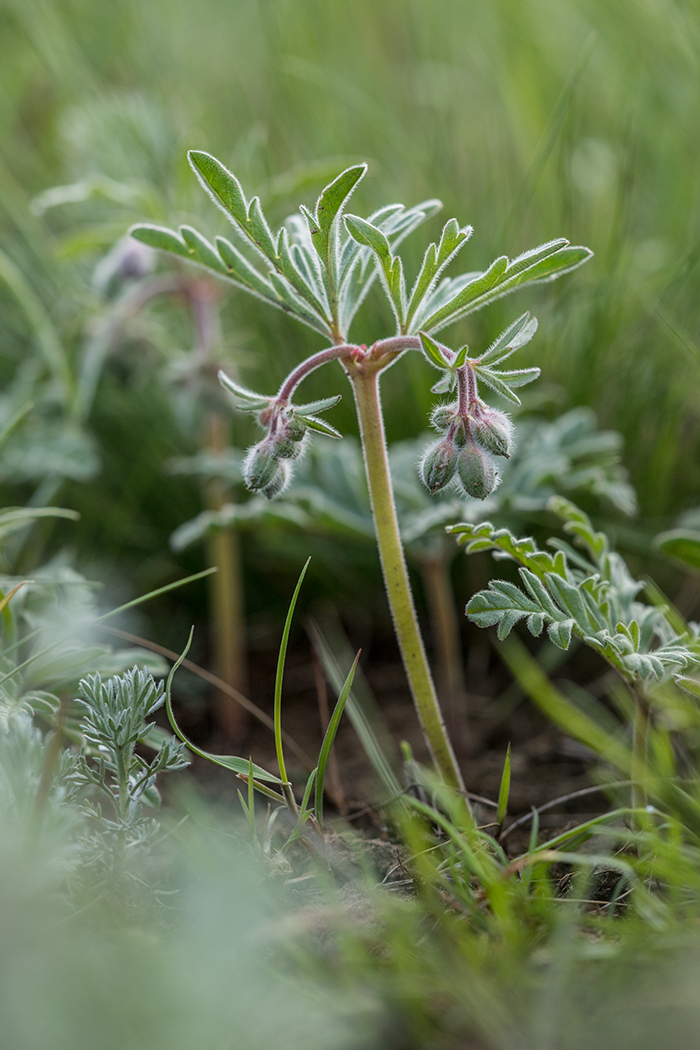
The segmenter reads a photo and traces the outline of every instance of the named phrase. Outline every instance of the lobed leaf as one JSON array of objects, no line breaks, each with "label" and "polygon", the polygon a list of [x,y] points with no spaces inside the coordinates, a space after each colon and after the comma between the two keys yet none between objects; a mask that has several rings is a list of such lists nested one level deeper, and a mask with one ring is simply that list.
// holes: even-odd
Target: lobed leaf
[{"label": "lobed leaf", "polygon": [[437,342],[424,332],[420,331],[419,335],[423,351],[428,361],[436,367],[443,370],[451,367],[451,362],[447,357],[445,352],[447,348]]},{"label": "lobed leaf", "polygon": [[195,229],[187,225],[183,225],[179,227],[179,234],[187,246],[190,256],[197,262],[224,275],[228,275],[228,268],[212,245]]},{"label": "lobed leaf", "polygon": [[[500,377],[500,373],[494,372],[488,368],[476,365],[471,366],[476,376],[484,382],[492,389],[517,405],[521,404],[520,399],[511,390],[508,384]],[[538,374],[540,369],[537,369]]]},{"label": "lobed leaf", "polygon": [[208,194],[221,209],[241,226],[246,226],[248,222],[248,207],[240,184],[233,174],[215,158],[204,151],[190,150],[188,154],[188,160],[198,180]]},{"label": "lobed leaf", "polygon": [[476,301],[500,282],[509,262],[506,256],[500,256],[490,265],[488,269],[470,281],[446,304],[422,321],[421,326],[424,330],[436,331],[465,312]]},{"label": "lobed leaf", "polygon": [[151,224],[135,224],[128,230],[128,234],[138,241],[156,249],[165,250],[189,259],[190,255],[190,250],[183,240],[173,231],[167,228]]},{"label": "lobed leaf", "polygon": [[361,164],[346,169],[323,190],[316,204],[314,217],[315,221],[315,228],[311,230],[312,238],[317,251],[322,259],[326,260],[331,242],[331,231],[333,224],[342,214],[342,209],[367,171],[367,164]]},{"label": "lobed leaf", "polygon": [[522,346],[529,342],[536,332],[538,324],[537,319],[531,316],[529,312],[525,312],[502,333],[479,359],[479,364],[492,366],[505,359]]}]

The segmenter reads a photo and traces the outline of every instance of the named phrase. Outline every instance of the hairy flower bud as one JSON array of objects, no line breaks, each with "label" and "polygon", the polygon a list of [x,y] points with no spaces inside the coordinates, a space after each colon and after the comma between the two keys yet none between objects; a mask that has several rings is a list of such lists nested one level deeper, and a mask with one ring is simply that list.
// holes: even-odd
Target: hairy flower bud
[{"label": "hairy flower bud", "polygon": [[453,404],[438,404],[433,409],[430,419],[431,426],[438,432],[443,432],[447,430],[454,417],[457,405]]},{"label": "hairy flower bud", "polygon": [[286,459],[293,460],[298,458],[304,449],[305,445],[304,435],[301,439],[291,437],[287,432],[275,437],[274,444],[274,455],[276,459]]},{"label": "hairy flower bud", "polygon": [[261,494],[271,500],[282,494],[282,493],[291,479],[292,473],[292,467],[285,461],[277,461],[275,473],[270,481],[260,489]]},{"label": "hairy flower bud", "polygon": [[285,421],[284,427],[285,435],[295,442],[301,441],[307,432],[307,426],[297,417],[291,414]]},{"label": "hairy flower bud", "polygon": [[247,488],[252,491],[263,490],[273,481],[279,465],[274,455],[274,447],[270,439],[267,438],[249,449],[243,464],[243,477]]},{"label": "hairy flower bud", "polygon": [[509,418],[503,413],[496,410],[487,409],[474,417],[471,422],[473,429],[473,435],[488,452],[509,458],[512,447],[512,437],[513,427]]},{"label": "hairy flower bud", "polygon": [[460,420],[453,435],[453,440],[456,446],[460,448],[464,447],[467,441],[467,431],[466,433],[464,422]]},{"label": "hairy flower bud", "polygon": [[423,482],[432,494],[445,487],[453,479],[457,465],[457,449],[451,440],[446,439],[428,448],[425,453],[419,465],[419,473]]},{"label": "hairy flower bud", "polygon": [[462,450],[459,456],[457,467],[460,480],[466,493],[475,498],[484,499],[494,491],[500,480],[498,473],[489,453],[482,450],[470,440]]}]

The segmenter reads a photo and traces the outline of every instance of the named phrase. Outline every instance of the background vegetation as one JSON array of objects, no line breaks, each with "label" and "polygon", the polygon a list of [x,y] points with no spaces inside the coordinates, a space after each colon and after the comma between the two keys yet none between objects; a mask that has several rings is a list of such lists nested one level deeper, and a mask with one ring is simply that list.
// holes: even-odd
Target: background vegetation
[{"label": "background vegetation", "polygon": [[[188,301],[167,294],[131,310],[114,247],[133,221],[190,222],[210,235],[221,228],[184,159],[187,148],[208,150],[228,165],[277,223],[348,164],[366,160],[371,168],[352,205],[362,215],[389,200],[443,199],[444,213],[476,228],[467,250],[473,270],[559,235],[595,249],[595,259],[553,287],[543,286],[467,319],[453,332],[459,341],[485,345],[525,308],[538,315],[537,358],[544,375],[524,396],[525,411],[551,420],[578,406],[593,409],[601,429],[617,431],[640,510],[633,520],[607,501],[583,500],[595,519],[631,557],[636,576],[651,572],[688,616],[698,612],[695,576],[681,576],[651,548],[652,537],[700,504],[699,151],[700,8],[695,0],[525,0],[355,0],[346,4],[309,0],[102,0],[4,0],[0,12],[0,487],[1,506],[65,507],[80,519],[51,518],[3,536],[3,577],[42,576],[83,619],[204,567],[217,557],[212,547],[170,541],[175,531],[239,486],[235,453],[227,464],[228,479],[212,481],[199,455],[212,449],[210,424],[225,404],[207,380],[214,360],[254,388],[273,391],[295,362],[321,345],[316,336],[247,296],[222,287],[214,305],[222,324],[204,361]],[[487,932],[466,935],[432,925],[437,903],[412,902],[409,915],[383,900],[377,906],[386,936],[381,946],[352,921],[327,941],[310,920],[294,920],[307,942],[283,955],[296,1029],[286,1032],[282,1010],[260,1045],[371,1045],[420,1046],[440,1029],[446,1048],[472,1036],[499,1046],[644,1045],[674,1017],[680,1046],[692,1046],[696,1024],[688,983],[650,1005],[644,1026],[616,1028],[600,994],[614,980],[628,1017],[638,1016],[657,969],[644,970],[649,958],[663,958],[665,987],[697,969],[697,948],[680,937],[695,894],[679,882],[665,918],[643,916],[606,972],[607,913],[589,924],[582,942],[578,925],[542,907],[527,936],[513,933],[522,916],[518,897]],[[188,924],[203,920],[196,884],[214,887],[193,963],[211,978],[225,956],[234,982],[248,966],[245,954],[231,958],[212,928],[231,910],[219,875],[223,861],[215,838],[185,840],[174,849],[177,885],[185,902],[184,934],[159,943],[160,916],[143,934],[156,1007],[146,1018],[118,974],[145,950],[131,928],[113,935],[102,978],[62,1010],[68,991],[86,980],[86,959],[101,958],[92,926],[81,926],[66,977],[42,970],[38,992],[51,1004],[45,1024],[59,1047],[89,1035],[71,1020],[58,1042],[55,1016],[75,1017],[114,983],[115,1046],[178,1045],[203,1023],[202,997],[219,994],[213,977],[191,993],[197,1001],[179,1035],[165,1024],[187,983]],[[253,699],[269,702],[269,655],[310,542],[306,530],[268,520],[240,532],[248,639]],[[387,617],[375,553],[365,539],[366,506],[360,499],[359,530],[320,529],[299,609],[305,612],[329,595],[365,637],[385,638]],[[192,658],[211,666],[216,642],[207,640],[207,584],[202,581],[158,599],[120,625],[180,651],[192,622],[198,622]],[[417,354],[383,381],[389,440],[403,442],[426,430],[434,375]],[[0,910],[30,916],[29,898],[53,899],[56,881],[35,886],[26,873],[41,868],[11,846]],[[459,607],[486,581],[491,567],[479,557],[452,563]],[[71,668],[47,668],[23,684],[24,693],[75,691]],[[56,629],[35,591],[16,612],[29,628]],[[223,444],[243,449],[255,435],[244,416],[225,416]],[[26,973],[35,965],[32,945],[41,941],[33,915],[16,926]],[[370,296],[357,332],[390,334],[390,319]],[[309,399],[337,393],[339,376],[327,369],[307,381]],[[9,982],[17,1032],[26,1031],[32,1005]],[[539,500],[526,515],[525,531],[558,528]],[[44,920],[52,930],[49,958],[65,958],[61,915]],[[354,414],[348,389],[331,422],[352,435]],[[483,641],[474,646],[470,670],[481,687],[489,657]],[[261,891],[259,923],[285,922]],[[522,695],[510,685],[494,719],[505,718]],[[263,993],[254,993],[249,1026],[270,1009]],[[59,873],[65,870],[63,847],[49,842],[46,855]],[[98,929],[108,928],[114,904],[101,896]],[[512,990],[512,1012],[495,1024],[505,986]],[[506,740],[483,791],[494,796]],[[568,676],[597,677],[575,653]],[[407,240],[405,256],[420,265],[422,238]],[[688,755],[695,754],[696,717],[687,714]],[[211,1004],[209,1040],[221,1037],[216,1006]],[[309,1001],[296,993],[310,975],[316,983]],[[646,887],[663,876],[652,867],[639,875]],[[304,467],[312,481],[324,472],[312,457]],[[188,699],[211,697],[188,679]],[[488,689],[498,692],[507,681],[501,670]],[[250,929],[234,908],[227,922]],[[565,962],[549,982],[551,958]],[[505,947],[491,956],[486,935]],[[346,1012],[363,1021],[348,1030]]]}]

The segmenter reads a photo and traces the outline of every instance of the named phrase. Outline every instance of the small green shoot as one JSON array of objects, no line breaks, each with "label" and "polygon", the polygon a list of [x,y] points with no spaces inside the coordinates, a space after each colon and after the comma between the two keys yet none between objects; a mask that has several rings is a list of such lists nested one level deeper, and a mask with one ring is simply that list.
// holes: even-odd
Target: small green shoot
[{"label": "small green shoot", "polygon": [[511,745],[509,741],[508,745],[499,790],[497,815],[496,820],[497,826],[501,827],[506,816],[510,790],[511,778]]},{"label": "small green shoot", "polygon": [[315,802],[314,809],[315,817],[320,829],[323,830],[323,793],[326,769],[328,761],[342,715],[351,690],[361,651],[359,650],[343,686],[326,731],[319,756],[316,779]]},{"label": "small green shoot", "polygon": [[283,746],[281,720],[282,687],[285,663],[289,637],[294,612],[303,581],[310,562],[310,557],[304,565],[291,600],[285,623],[279,651],[274,694],[274,727],[276,754],[284,793],[290,809],[296,813],[297,808],[292,791],[288,784]]}]

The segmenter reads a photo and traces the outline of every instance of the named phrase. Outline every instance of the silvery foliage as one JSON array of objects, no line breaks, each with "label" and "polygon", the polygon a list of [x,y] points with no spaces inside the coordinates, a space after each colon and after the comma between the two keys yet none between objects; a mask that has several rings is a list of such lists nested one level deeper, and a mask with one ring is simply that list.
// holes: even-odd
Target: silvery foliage
[{"label": "silvery foliage", "polygon": [[552,497],[548,507],[559,516],[580,550],[557,538],[549,540],[556,553],[541,551],[532,538],[516,539],[508,529],[496,529],[490,522],[457,524],[448,529],[468,551],[494,550],[494,556],[511,559],[519,563],[520,586],[503,580],[492,580],[488,588],[473,595],[466,608],[468,618],[481,627],[498,626],[498,637],[504,640],[519,621],[524,620],[533,636],[539,636],[545,627],[553,644],[567,650],[574,634],[603,655],[627,680],[679,678],[683,670],[697,666],[700,651],[696,625],[678,633],[667,614],[669,609],[638,600],[645,583],[633,578],[621,556],[611,549],[607,537],[594,529],[587,515],[563,497]]},{"label": "silvery foliage", "polygon": [[[485,357],[465,365],[466,347],[456,353],[433,342],[431,335],[523,285],[552,280],[585,262],[592,254],[588,248],[571,246],[565,238],[556,239],[511,259],[501,255],[485,270],[448,277],[444,274],[471,236],[472,226],[460,226],[454,217],[445,224],[439,242],[429,244],[411,290],[407,286],[403,261],[395,251],[406,236],[441,208],[439,200],[428,200],[411,208],[392,203],[364,218],[344,212],[349,200],[366,171],[364,163],[348,168],[323,190],[313,211],[303,206],[275,232],[266,219],[258,196],[248,200],[235,176],[210,154],[195,149],[187,154],[193,170],[203,188],[232,224],[236,243],[218,235],[213,243],[188,224],[174,230],[151,224],[138,224],[129,231],[139,242],[192,261],[301,321],[335,345],[346,343],[356,313],[377,275],[391,306],[397,335],[421,336],[426,354],[449,372],[447,390],[456,368],[468,368],[494,389],[517,402],[511,388],[536,377],[536,369],[499,374],[490,367],[509,341],[492,346]],[[302,452],[309,429],[339,438],[331,426],[317,419],[335,400],[295,407],[288,400],[257,394],[221,377],[238,407],[256,413],[268,436],[249,451],[242,471],[248,488],[270,498],[281,496],[292,475],[291,461]],[[447,472],[457,473],[465,490],[482,498],[495,488],[498,476],[486,446],[493,435],[497,445],[506,442],[509,426],[506,417],[490,419],[475,394],[469,406],[460,406],[461,424],[466,440],[459,454],[448,451]],[[434,492],[440,478],[423,463],[422,474]],[[482,441],[471,440],[481,421]],[[446,473],[441,460],[436,474]]]},{"label": "silvery foliage", "polygon": [[136,752],[136,747],[147,738],[156,725],[148,719],[165,703],[164,682],[157,683],[147,671],[134,667],[123,674],[103,681],[99,674],[91,675],[79,683],[80,697],[78,702],[84,712],[81,727],[86,748],[81,774],[84,781],[98,786],[112,804],[113,812],[111,819],[104,818],[100,808],[95,807],[94,813],[101,818],[105,827],[114,830],[134,829],[143,822],[142,805],[157,805],[159,801],[155,780],[159,774],[184,768],[189,762],[184,744],[171,736],[165,738],[154,757],[148,762]]},{"label": "silvery foliage", "polygon": [[161,731],[158,750],[149,762],[136,749],[154,744],[154,723],[148,719],[164,703],[164,688],[147,671],[135,667],[125,673],[105,680],[97,673],[80,682],[79,699],[63,701],[62,711],[81,711],[74,719],[73,743],[64,735],[57,750],[55,736],[43,734],[33,721],[29,709],[18,709],[8,714],[0,731],[0,829],[6,844],[9,837],[21,841],[30,830],[54,856],[62,886],[69,897],[90,885],[93,890],[108,880],[112,886],[121,885],[125,900],[157,888],[162,876],[155,859],[143,849],[152,845],[159,832],[158,822],[146,814],[160,803],[156,780],[161,774],[181,769],[189,763],[184,745]]}]

